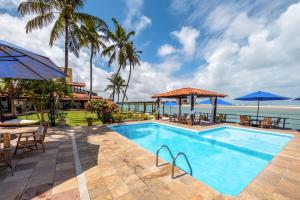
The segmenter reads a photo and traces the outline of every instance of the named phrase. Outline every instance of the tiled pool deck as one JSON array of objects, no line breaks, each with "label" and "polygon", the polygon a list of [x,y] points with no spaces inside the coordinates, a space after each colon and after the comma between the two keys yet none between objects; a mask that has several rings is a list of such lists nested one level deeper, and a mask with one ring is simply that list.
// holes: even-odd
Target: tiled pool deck
[{"label": "tiled pool deck", "polygon": [[[9,170],[0,169],[0,199],[81,199],[110,199],[117,200],[122,199],[149,200],[172,199],[170,200],[203,199],[219,200],[226,199],[273,200],[300,199],[300,132],[278,130],[295,136],[288,144],[272,161],[245,189],[238,197],[234,198],[224,196],[188,175],[175,179],[171,179],[170,166],[155,168],[155,156],[108,128],[104,127],[74,127],[62,129],[50,129],[46,142],[47,152],[31,152],[23,158],[19,156],[15,156],[15,176],[10,176]],[[175,125],[200,130],[215,127],[220,125],[206,127],[200,126],[189,126],[174,124]],[[77,149],[72,141],[73,133],[75,137]],[[78,151],[79,160],[75,159]]]}]

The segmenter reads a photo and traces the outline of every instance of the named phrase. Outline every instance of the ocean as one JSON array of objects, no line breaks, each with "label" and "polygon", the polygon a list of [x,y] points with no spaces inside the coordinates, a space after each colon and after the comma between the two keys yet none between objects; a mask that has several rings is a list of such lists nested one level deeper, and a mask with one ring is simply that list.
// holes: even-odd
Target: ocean
[{"label": "ocean", "polygon": [[[300,106],[279,106],[261,106],[260,109],[259,115],[262,116],[278,117],[285,118],[290,118],[286,120],[286,128],[296,129],[300,130]],[[222,113],[223,114],[234,114],[228,116],[229,121],[235,122],[239,122],[239,115],[251,115],[256,116],[257,106],[218,106],[217,111],[218,114]],[[195,105],[195,112],[207,113],[211,113],[212,107],[209,105]],[[173,113],[171,114],[178,113],[178,106],[174,106],[170,107],[165,106],[164,113],[168,114]],[[138,105],[134,105],[132,104],[130,108],[131,110],[142,111],[144,109],[142,104]],[[182,107],[182,113],[189,113],[190,108],[187,104]],[[152,108],[151,105],[147,105],[146,112],[151,112]],[[162,105],[160,111],[162,114]],[[123,107],[126,109],[126,106]]]}]

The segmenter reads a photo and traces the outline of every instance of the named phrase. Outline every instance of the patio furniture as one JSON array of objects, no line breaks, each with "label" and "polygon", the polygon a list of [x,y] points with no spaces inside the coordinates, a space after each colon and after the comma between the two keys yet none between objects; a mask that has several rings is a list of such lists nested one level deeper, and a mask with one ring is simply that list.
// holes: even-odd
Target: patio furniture
[{"label": "patio furniture", "polygon": [[278,117],[274,122],[273,120],[273,127],[275,128],[279,128],[282,118]]},{"label": "patio furniture", "polygon": [[264,128],[272,128],[273,123],[272,118],[268,117],[265,117],[261,122],[259,126],[259,127]]},{"label": "patio furniture", "polygon": [[189,114],[185,113],[183,116],[179,116],[178,119],[179,123],[186,124],[188,124],[188,122],[190,119],[190,118]]},{"label": "patio furniture", "polygon": [[177,120],[177,114],[174,114],[169,116],[170,122],[176,122]]},{"label": "patio furniture", "polygon": [[204,126],[209,125],[211,125],[212,124],[209,119],[208,115],[203,114],[203,116],[201,113],[200,118],[200,125],[206,125]]},{"label": "patio furniture", "polygon": [[216,119],[217,122],[219,123],[223,123],[227,120],[225,120],[225,115],[223,114],[219,114]]},{"label": "patio furniture", "polygon": [[17,119],[10,119],[12,120],[8,120],[1,122],[0,123],[0,127],[8,127],[23,126],[35,125],[39,123],[39,120],[33,120]]},{"label": "patio furniture", "polygon": [[2,136],[3,138],[0,139],[0,164],[4,164],[10,168],[11,170],[11,175],[13,175],[13,169],[12,152],[12,147],[10,142],[11,138],[9,133],[3,133]]},{"label": "patio furniture", "polygon": [[240,118],[240,123],[238,124],[245,126],[251,126],[252,124],[250,119],[249,116],[243,115],[241,115]]},{"label": "patio furniture", "polygon": [[30,133],[31,132],[20,133],[18,139],[14,154],[16,154],[18,150],[18,149],[22,149],[24,154],[27,151],[25,150],[29,150],[31,151],[34,147],[37,151],[38,149],[38,145],[39,143],[42,147],[44,154],[45,152],[44,139],[45,139],[47,132],[48,127],[48,123],[44,123],[40,125],[37,130]]}]

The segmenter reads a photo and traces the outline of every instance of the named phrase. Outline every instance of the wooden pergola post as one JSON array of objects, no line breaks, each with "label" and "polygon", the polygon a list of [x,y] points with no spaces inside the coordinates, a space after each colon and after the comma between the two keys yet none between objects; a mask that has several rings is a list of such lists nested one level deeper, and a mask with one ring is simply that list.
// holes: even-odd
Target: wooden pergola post
[{"label": "wooden pergola post", "polygon": [[160,98],[157,98],[157,120],[161,119],[160,118]]},{"label": "wooden pergola post", "polygon": [[181,111],[182,113],[181,108],[181,97],[179,97],[179,101],[178,106],[179,104],[179,109],[178,118],[182,117],[181,116]]},{"label": "wooden pergola post", "polygon": [[164,117],[164,113],[165,107],[164,102],[162,102],[163,107],[162,114]]},{"label": "wooden pergola post", "polygon": [[210,97],[212,106],[212,110],[210,122],[213,123],[215,123],[216,119],[217,105],[217,97]]},{"label": "wooden pergola post", "polygon": [[190,117],[193,125],[194,119],[194,103],[195,105],[194,99],[194,95],[191,95],[191,111],[190,109],[191,113],[190,111]]},{"label": "wooden pergola post", "polygon": [[153,114],[153,102],[151,102],[151,112],[152,110],[151,114]]},{"label": "wooden pergola post", "polygon": [[146,103],[144,101],[144,115],[146,112]]}]

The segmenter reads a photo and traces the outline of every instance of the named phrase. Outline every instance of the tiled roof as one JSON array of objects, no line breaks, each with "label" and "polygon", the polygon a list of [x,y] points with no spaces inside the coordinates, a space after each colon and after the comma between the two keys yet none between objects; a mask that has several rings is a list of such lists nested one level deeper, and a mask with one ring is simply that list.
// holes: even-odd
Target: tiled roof
[{"label": "tiled roof", "polygon": [[[72,96],[73,98],[67,96],[62,98],[62,100],[72,100],[70,99],[77,100],[89,100],[89,95],[84,93],[73,93]],[[102,99],[102,97],[100,96],[92,96],[92,99]]]},{"label": "tiled roof", "polygon": [[151,97],[154,98],[160,97],[163,98],[168,98],[185,97],[191,95],[195,95],[198,97],[223,97],[227,96],[227,95],[210,91],[194,88],[182,88],[178,89],[170,91],[163,93],[157,94]]},{"label": "tiled roof", "polygon": [[71,86],[75,86],[84,87],[87,85],[85,83],[77,82],[70,82],[72,83],[67,83],[67,85]]}]

